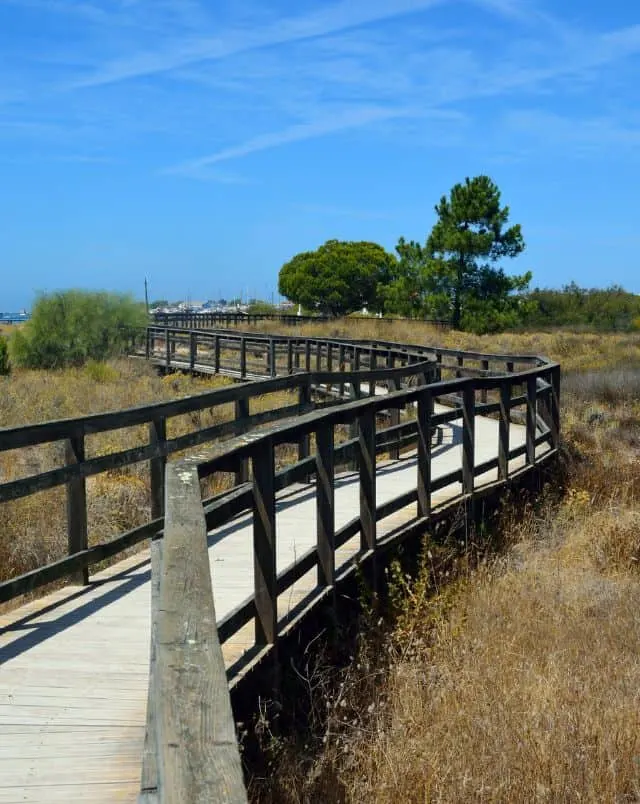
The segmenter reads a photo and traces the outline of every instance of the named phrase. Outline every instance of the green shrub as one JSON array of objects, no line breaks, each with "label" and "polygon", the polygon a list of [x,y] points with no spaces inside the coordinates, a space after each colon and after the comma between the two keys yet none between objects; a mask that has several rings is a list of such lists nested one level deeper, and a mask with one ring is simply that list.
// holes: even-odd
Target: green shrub
[{"label": "green shrub", "polygon": [[8,347],[7,340],[0,334],[0,375],[8,375],[10,372],[10,367]]},{"label": "green shrub", "polygon": [[12,361],[15,365],[28,368],[44,368],[53,369],[84,364],[89,360],[102,361],[123,351],[132,328],[144,326],[146,322],[144,307],[128,295],[70,290],[40,296],[33,307],[31,319],[12,335],[9,344]]}]

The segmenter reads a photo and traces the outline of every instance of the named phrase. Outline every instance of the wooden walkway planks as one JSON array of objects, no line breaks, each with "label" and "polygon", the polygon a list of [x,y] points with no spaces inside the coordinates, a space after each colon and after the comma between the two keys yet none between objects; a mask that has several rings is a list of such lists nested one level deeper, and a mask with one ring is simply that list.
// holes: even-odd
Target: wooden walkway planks
[{"label": "wooden walkway planks", "polygon": [[[0,617],[0,802],[135,801],[138,793],[146,711],[149,654],[150,592],[148,555],[138,554],[95,576],[89,588],[68,587]],[[217,616],[219,620],[253,592],[251,515],[244,515],[211,533],[209,554]],[[299,485],[277,495],[277,571],[281,571],[315,544],[315,487]],[[417,470],[415,455],[378,466],[377,505],[415,486]],[[442,428],[441,444],[433,449],[433,473],[434,479],[461,465],[460,428],[456,424]],[[356,475],[342,475],[336,479],[336,528],[355,517],[359,509],[359,489]],[[476,418],[475,464],[496,456],[498,421]],[[278,607],[280,618],[315,586],[315,568],[282,595]],[[253,624],[249,624],[223,646],[228,665],[253,644]],[[415,515],[415,505],[379,524],[379,534]],[[337,564],[353,555],[359,547],[359,535],[340,548]],[[524,443],[524,428],[511,425],[511,447]],[[457,483],[437,494],[439,501],[460,491]],[[497,477],[494,469],[483,481]]]}]

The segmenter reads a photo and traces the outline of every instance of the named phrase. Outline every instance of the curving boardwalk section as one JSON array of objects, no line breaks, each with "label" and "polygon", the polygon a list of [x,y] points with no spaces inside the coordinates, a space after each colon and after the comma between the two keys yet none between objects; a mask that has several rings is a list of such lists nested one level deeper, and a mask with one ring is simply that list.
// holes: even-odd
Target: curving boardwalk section
[{"label": "curving boardwalk section", "polygon": [[[93,575],[88,586],[67,586],[0,616],[0,802],[134,802],[140,793],[141,761],[145,740],[151,635],[152,587],[151,557],[148,549]],[[254,511],[246,508],[208,532],[207,545],[217,622],[227,624],[254,594]],[[474,417],[471,466],[483,468],[472,482],[479,488],[518,471],[534,461],[555,450],[536,426],[535,439],[527,438],[527,425],[507,421],[506,434],[503,418]],[[280,577],[317,546],[318,491],[315,483],[293,481],[275,493],[276,571]],[[460,496],[464,485],[465,437],[461,420],[438,423],[430,448],[429,504],[433,510]],[[333,485],[333,521],[336,534],[346,534],[335,550],[336,579],[362,549],[362,528],[348,526],[362,511],[361,473],[337,469]],[[389,460],[387,451],[377,462],[374,487],[375,507],[380,509],[420,486],[421,473],[416,450],[409,444],[400,456]],[[253,615],[237,628],[223,626],[229,632],[222,651],[232,685],[257,647]],[[318,588],[318,569],[315,561],[276,597],[278,627],[292,617]],[[375,539],[384,541],[417,517],[417,504],[414,500],[379,519]],[[240,435],[225,444],[229,452],[246,450],[251,440]],[[192,461],[220,461],[219,450],[214,453],[203,451]],[[432,411],[434,417],[451,418],[451,407],[436,405]],[[272,430],[295,427],[302,419],[289,418]],[[500,456],[500,444],[507,443],[507,454]],[[156,801],[154,792],[143,801]],[[305,415],[311,422],[318,414]]]}]

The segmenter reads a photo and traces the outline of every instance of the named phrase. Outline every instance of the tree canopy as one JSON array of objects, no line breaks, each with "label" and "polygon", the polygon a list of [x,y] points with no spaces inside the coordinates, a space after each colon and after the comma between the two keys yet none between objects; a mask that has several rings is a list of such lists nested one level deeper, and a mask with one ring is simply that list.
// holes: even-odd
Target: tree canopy
[{"label": "tree canopy", "polygon": [[448,313],[454,328],[476,329],[479,315],[486,319],[486,329],[498,329],[511,324],[517,315],[517,300],[512,293],[526,290],[532,274],[509,277],[495,264],[502,259],[515,257],[524,250],[525,246],[519,223],[505,229],[509,216],[509,206],[500,207],[500,190],[488,176],[480,175],[453,187],[449,197],[443,196],[435,209],[438,218],[427,240],[426,249],[425,286],[434,306]]},{"label": "tree canopy", "polygon": [[30,320],[12,335],[9,343],[12,363],[17,366],[29,368],[60,368],[71,365],[80,365],[89,360],[101,361],[120,352],[126,342],[128,333],[132,327],[146,326],[145,307],[130,296],[103,292],[89,292],[77,290],[69,290],[40,296],[34,304]]},{"label": "tree canopy", "polygon": [[373,312],[382,309],[383,299],[382,289],[389,280],[395,260],[393,256],[376,243],[330,240],[314,251],[304,252],[295,256],[280,268],[278,287],[280,293],[295,303],[307,309],[321,311],[335,316],[348,314],[365,306]]}]

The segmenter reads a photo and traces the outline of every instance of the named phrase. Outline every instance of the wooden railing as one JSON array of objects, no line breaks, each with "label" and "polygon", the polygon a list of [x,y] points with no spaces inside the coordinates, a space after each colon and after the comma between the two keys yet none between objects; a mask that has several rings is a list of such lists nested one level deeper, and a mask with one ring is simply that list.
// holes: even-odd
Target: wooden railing
[{"label": "wooden railing", "polygon": [[[317,395],[339,398],[345,391],[358,398],[362,393],[375,393],[376,385],[398,387],[418,376],[421,382],[437,379],[439,367],[426,356],[407,351],[392,352],[377,347],[343,344],[358,368],[340,373],[330,355],[334,345],[319,339],[299,340],[293,349],[294,363],[306,360],[315,369],[292,374],[279,358],[280,343],[274,338],[247,338],[235,332],[231,338],[213,335],[222,363],[200,367],[219,372],[233,360],[245,367],[234,373],[246,378],[254,360],[262,366],[261,374],[256,365],[253,377],[266,376],[271,378],[256,382],[239,384],[169,402],[157,403],[119,411],[18,427],[0,429],[0,452],[60,442],[64,445],[62,465],[49,471],[0,483],[0,504],[59,486],[66,486],[68,556],[0,584],[0,603],[32,591],[43,585],[68,576],[87,584],[89,568],[159,534],[163,526],[165,469],[168,455],[250,430],[257,426],[299,415],[318,406],[312,399]],[[151,494],[150,521],[111,540],[88,547],[88,506],[86,481],[88,477],[140,463],[147,463]],[[92,457],[87,454],[87,437],[141,425],[147,429],[147,444]],[[182,435],[168,438],[168,426],[175,417],[223,407],[234,405],[233,417],[207,427],[197,427]],[[212,343],[210,334],[179,330],[162,331],[164,338],[162,352],[168,356],[171,369],[185,367],[179,356],[185,338],[190,344]],[[270,409],[251,412],[251,401],[278,392],[295,394],[295,401],[283,407],[280,397]],[[144,338],[131,339],[144,351],[149,343],[158,343],[157,331],[152,327]],[[303,438],[298,446],[298,459],[307,458],[309,441]],[[241,463],[234,469],[238,483],[246,476],[246,462]],[[265,368],[267,358],[271,359],[273,368]],[[306,358],[313,353],[313,364]]]},{"label": "wooden railing", "polygon": [[[306,611],[321,601],[336,605],[336,586],[411,534],[425,532],[443,510],[432,510],[433,495],[457,482],[461,492],[448,499],[447,505],[469,502],[504,485],[513,473],[523,475],[556,454],[559,440],[559,366],[535,357],[535,367],[515,373],[512,366],[529,358],[447,352],[440,355],[440,365],[452,373],[463,373],[465,361],[506,361],[510,370],[493,377],[485,367],[470,370],[481,375],[429,383],[351,401],[328,409],[307,413],[292,423],[277,424],[250,439],[235,439],[223,453],[176,462],[167,485],[167,518],[181,523],[173,537],[183,565],[171,581],[161,575],[160,586],[167,600],[180,600],[180,590],[191,585],[192,563],[208,568],[206,533],[245,511],[253,512],[254,594],[217,623],[217,629],[189,629],[193,636],[185,673],[168,678],[149,701],[148,728],[152,748],[145,755],[145,767],[159,768],[171,761],[178,766],[168,777],[159,772],[153,778],[161,801],[189,800],[189,790],[206,790],[203,800],[247,801],[237,751],[229,748],[234,723],[228,697],[221,694],[229,674],[238,674],[247,663],[266,658],[273,651],[287,622],[278,620],[278,598],[315,567],[318,582],[305,601]],[[276,492],[313,476],[316,494],[316,545],[281,572],[277,572]],[[415,487],[376,507],[376,458],[390,436],[417,445]],[[340,529],[335,529],[335,468],[348,456],[357,460],[360,509],[357,516]],[[432,434],[435,428],[457,421],[462,431],[461,466],[436,478],[432,477]],[[197,493],[198,481],[224,470],[236,460],[251,462],[250,480],[203,506]],[[475,463],[475,425],[477,416],[498,416],[497,456]],[[179,612],[183,622],[190,623],[194,612],[207,612],[211,622],[215,618],[209,572],[184,607],[171,606],[172,618]],[[220,646],[253,621],[255,646],[230,670],[226,670]],[[312,437],[316,454],[278,471],[275,459],[277,447]],[[382,540],[378,538],[378,522],[417,502],[416,516]],[[336,567],[336,551],[359,534],[360,548],[354,558]],[[510,423],[519,407],[525,427],[524,444],[510,445]],[[410,421],[377,429],[382,412],[414,411]],[[355,429],[356,438],[337,445],[337,430],[347,425]],[[150,675],[157,680],[163,647],[156,640],[152,653],[158,666]],[[198,690],[185,705],[166,702],[179,700],[185,682],[189,691]],[[157,723],[171,716],[176,724],[162,733]],[[448,409],[435,413],[435,400],[454,404]],[[161,624],[165,613],[158,605],[153,617]],[[208,740],[207,762],[203,762],[203,739]],[[523,465],[514,470],[513,461],[523,456]],[[486,484],[486,475],[494,470],[496,477]],[[211,731],[203,736],[204,718]],[[164,550],[170,545],[165,531]]]},{"label": "wooden railing", "polygon": [[[61,485],[67,486],[69,556],[0,584],[1,602],[68,575],[86,583],[90,566],[152,536],[152,644],[146,739],[142,775],[141,801],[246,801],[220,646],[248,623],[254,622],[255,647],[244,660],[270,654],[283,628],[277,617],[277,597],[316,567],[317,587],[310,593],[309,606],[323,599],[354,571],[411,534],[425,531],[439,513],[431,509],[435,493],[459,483],[459,491],[448,502],[469,502],[507,482],[514,471],[524,474],[555,455],[559,444],[560,366],[538,356],[498,355],[390,343],[258,336],[240,332],[211,332],[151,327],[139,343],[141,354],[169,371],[228,371],[245,380],[257,375],[268,376],[192,397],[110,413],[0,430],[0,451],[62,441],[66,447],[63,467],[0,484],[0,503]],[[87,476],[137,462],[148,463],[151,483],[151,521],[110,541],[87,547]],[[253,512],[254,594],[216,624],[206,550],[206,533],[246,510]],[[315,482],[317,505],[316,546],[278,574],[276,566],[276,495],[279,490],[310,478]],[[396,456],[400,449],[411,446],[417,449],[415,487],[376,507],[376,459],[381,452]],[[462,436],[461,464],[443,476],[432,477],[432,431],[458,421]],[[354,461],[358,470],[359,512],[342,528],[335,528],[334,488],[337,468]],[[148,428],[148,444],[105,455],[87,457],[85,439],[90,435],[138,425]],[[175,416],[233,403],[234,418],[168,439],[166,422]],[[476,417],[498,417],[497,455],[477,464],[474,455]],[[199,481],[221,472],[235,474],[233,489],[201,501]],[[416,515],[392,535],[378,539],[378,522],[417,502]],[[294,404],[252,413],[251,400],[278,391],[296,392]],[[360,549],[353,559],[336,568],[336,550],[359,534]],[[230,441],[166,465],[169,454],[224,438]],[[294,445],[296,460],[276,469],[275,452],[283,445]],[[511,420],[525,424],[524,444],[510,444]],[[329,400],[320,407],[312,401],[315,390]],[[339,443],[346,426],[349,437]],[[436,411],[435,402],[448,406]],[[308,447],[314,437],[315,453]]]},{"label": "wooden railing", "polygon": [[[254,313],[208,311],[199,313],[187,312],[173,312],[169,313],[157,312],[151,316],[154,324],[165,326],[201,329],[205,328],[255,326],[264,322],[274,322],[288,326],[298,326],[310,323],[321,323],[331,319],[325,315],[299,315],[291,313]],[[422,319],[423,323],[427,323],[438,329],[450,329],[450,322],[438,319]],[[369,322],[373,319],[364,316],[349,319],[353,326],[361,322]],[[405,321],[414,321],[413,319],[391,318],[387,317],[383,319],[374,319],[377,322],[389,323],[400,320]]]}]

